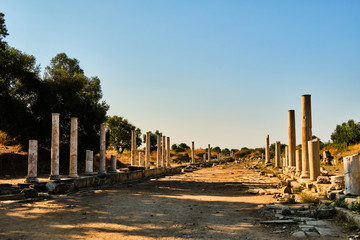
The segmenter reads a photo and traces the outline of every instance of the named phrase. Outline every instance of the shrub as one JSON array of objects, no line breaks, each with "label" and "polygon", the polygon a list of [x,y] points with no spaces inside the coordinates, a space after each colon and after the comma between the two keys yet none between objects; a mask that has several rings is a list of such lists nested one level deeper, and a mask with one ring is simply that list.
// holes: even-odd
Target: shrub
[{"label": "shrub", "polygon": [[301,201],[305,203],[318,203],[318,199],[313,195],[305,192],[301,192],[299,196],[300,196]]}]

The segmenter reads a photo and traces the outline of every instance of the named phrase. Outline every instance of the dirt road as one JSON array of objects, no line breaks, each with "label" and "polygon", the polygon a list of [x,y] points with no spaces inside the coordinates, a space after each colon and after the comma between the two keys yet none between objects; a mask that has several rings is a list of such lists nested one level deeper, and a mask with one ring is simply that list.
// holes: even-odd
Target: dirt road
[{"label": "dirt road", "polygon": [[247,187],[276,185],[279,181],[274,178],[263,178],[239,164],[226,165],[198,170],[193,172],[128,184],[122,184],[100,189],[87,189],[66,195],[56,196],[51,200],[11,205],[5,205],[0,208],[0,239],[7,239],[289,239],[296,226],[286,226],[270,227],[259,224],[261,220],[273,218],[272,213],[259,209],[258,205],[277,201],[270,195],[252,195],[246,192]]}]

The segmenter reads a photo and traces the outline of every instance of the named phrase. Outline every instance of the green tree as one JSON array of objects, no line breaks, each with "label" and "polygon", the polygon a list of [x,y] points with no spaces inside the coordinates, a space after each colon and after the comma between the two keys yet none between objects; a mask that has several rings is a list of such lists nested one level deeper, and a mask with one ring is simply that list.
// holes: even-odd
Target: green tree
[{"label": "green tree", "polygon": [[180,150],[181,148],[181,151],[186,151],[186,150],[191,148],[185,143],[180,143],[178,146]]},{"label": "green tree", "polygon": [[230,155],[230,150],[228,148],[224,148],[226,149],[221,150],[221,154],[224,155]]},{"label": "green tree", "polygon": [[111,146],[121,153],[126,149],[131,151],[131,131],[134,130],[136,131],[136,144],[138,148],[142,143],[141,136],[141,130],[130,123],[129,123],[127,119],[125,119],[122,117],[114,115],[115,116],[109,117],[108,116],[107,122],[107,126],[109,130],[109,146]]},{"label": "green tree", "polygon": [[215,152],[217,153],[220,153],[221,152],[221,148],[218,146],[215,147],[211,150]]},{"label": "green tree", "polygon": [[331,139],[335,144],[342,145],[348,145],[358,143],[360,142],[360,123],[356,123],[354,120],[350,120],[346,123],[342,123],[341,125],[337,125],[335,130],[334,131],[331,135]]}]

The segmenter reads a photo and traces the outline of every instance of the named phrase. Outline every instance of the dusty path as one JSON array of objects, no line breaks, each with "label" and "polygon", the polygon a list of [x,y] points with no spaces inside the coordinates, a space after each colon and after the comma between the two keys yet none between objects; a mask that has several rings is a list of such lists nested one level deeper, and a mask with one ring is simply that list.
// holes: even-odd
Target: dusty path
[{"label": "dusty path", "polygon": [[4,206],[0,208],[0,239],[7,239],[289,239],[296,226],[284,228],[280,226],[276,228],[260,225],[259,221],[272,217],[273,213],[267,213],[258,208],[258,204],[265,204],[276,200],[270,195],[251,195],[246,192],[246,185],[251,187],[264,186],[270,186],[279,181],[274,178],[261,178],[253,172],[244,168],[241,164],[233,164],[229,166],[219,166],[143,182],[113,186],[102,190],[88,189],[67,195],[57,196],[52,200]]}]

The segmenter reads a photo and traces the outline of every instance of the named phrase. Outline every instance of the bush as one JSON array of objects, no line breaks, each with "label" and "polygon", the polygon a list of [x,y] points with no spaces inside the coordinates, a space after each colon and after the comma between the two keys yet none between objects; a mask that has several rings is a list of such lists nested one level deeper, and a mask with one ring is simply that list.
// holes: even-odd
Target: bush
[{"label": "bush", "polygon": [[299,195],[302,202],[307,203],[318,203],[318,199],[313,195],[309,193],[303,192],[302,191]]},{"label": "bush", "polygon": [[335,144],[346,145],[355,144],[360,142],[360,123],[356,123],[354,120],[350,120],[346,123],[342,123],[341,125],[337,125],[335,130],[334,131],[331,135],[331,139]]}]

